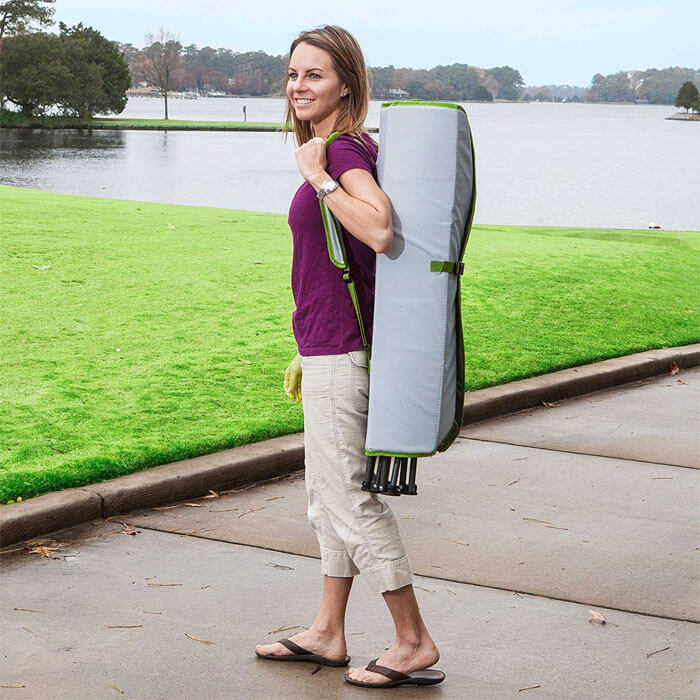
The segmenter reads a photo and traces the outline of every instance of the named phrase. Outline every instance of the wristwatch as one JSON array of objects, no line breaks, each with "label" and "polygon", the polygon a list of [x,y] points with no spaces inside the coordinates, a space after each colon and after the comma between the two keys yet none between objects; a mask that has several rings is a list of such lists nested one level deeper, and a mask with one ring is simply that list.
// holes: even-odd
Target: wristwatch
[{"label": "wristwatch", "polygon": [[330,193],[334,191],[339,187],[339,183],[336,180],[330,179],[323,181],[317,193],[317,197],[319,201],[322,201],[325,196]]}]

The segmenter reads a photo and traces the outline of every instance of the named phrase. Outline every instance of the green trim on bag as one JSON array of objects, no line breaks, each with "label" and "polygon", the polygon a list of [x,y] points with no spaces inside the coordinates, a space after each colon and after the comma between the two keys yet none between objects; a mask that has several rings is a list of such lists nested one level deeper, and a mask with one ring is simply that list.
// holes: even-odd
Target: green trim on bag
[{"label": "green trim on bag", "polygon": [[435,454],[437,452],[423,453],[392,453],[376,451],[369,451],[365,450],[365,456],[380,456],[406,458],[414,458],[429,457]]},{"label": "green trim on bag", "polygon": [[459,110],[466,114],[465,110],[462,106],[455,103],[444,102],[424,101],[415,99],[413,100],[401,100],[385,102],[381,104],[381,108],[406,105],[415,106],[429,106],[450,108]]}]

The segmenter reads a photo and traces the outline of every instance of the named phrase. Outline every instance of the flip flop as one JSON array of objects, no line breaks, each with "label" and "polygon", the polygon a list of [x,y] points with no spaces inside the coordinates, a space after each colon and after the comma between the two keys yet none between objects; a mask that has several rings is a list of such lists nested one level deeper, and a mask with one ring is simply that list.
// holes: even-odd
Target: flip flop
[{"label": "flip flop", "polygon": [[437,669],[428,669],[416,671],[406,674],[397,671],[386,667],[377,665],[377,658],[367,663],[366,670],[377,673],[385,676],[391,680],[385,683],[365,682],[350,679],[346,673],[344,677],[346,682],[358,686],[376,688],[389,688],[407,685],[427,686],[439,684],[445,679],[445,674]]},{"label": "flip flop", "polygon": [[261,654],[256,650],[255,652],[258,657],[269,660],[290,662],[306,661],[328,666],[340,667],[348,665],[351,657],[347,656],[344,660],[332,659],[311,652],[298,645],[289,639],[282,639],[278,642],[294,653],[285,655]]}]

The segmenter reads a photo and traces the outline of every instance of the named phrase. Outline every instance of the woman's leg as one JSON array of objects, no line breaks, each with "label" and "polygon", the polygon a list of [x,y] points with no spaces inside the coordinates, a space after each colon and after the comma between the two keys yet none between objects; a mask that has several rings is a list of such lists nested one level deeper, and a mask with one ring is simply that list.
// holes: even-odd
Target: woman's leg
[{"label": "woman's leg", "polygon": [[[333,659],[344,659],[347,654],[345,635],[345,616],[348,599],[353,581],[353,577],[340,577],[324,576],[322,597],[319,611],[315,620],[310,628],[289,638],[295,643],[311,652]],[[291,651],[276,641],[275,643],[255,646],[258,653],[265,655],[280,655],[291,654]]]},{"label": "woman's leg", "polygon": [[[395,643],[379,657],[377,664],[405,673],[429,668],[439,660],[439,652],[422,620],[412,584],[393,591],[387,591],[382,594],[392,616],[396,631]],[[363,667],[350,669],[348,675],[351,679],[365,682],[382,683],[389,681],[385,676],[368,671]]]}]

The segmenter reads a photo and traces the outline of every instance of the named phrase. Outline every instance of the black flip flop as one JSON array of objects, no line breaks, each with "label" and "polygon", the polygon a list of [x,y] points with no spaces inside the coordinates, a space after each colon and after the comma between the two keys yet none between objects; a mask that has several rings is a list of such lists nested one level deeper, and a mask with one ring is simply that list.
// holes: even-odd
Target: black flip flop
[{"label": "black flip flop", "polygon": [[332,659],[313,653],[301,647],[289,639],[282,639],[278,642],[294,653],[283,655],[265,655],[261,654],[256,650],[255,652],[258,657],[269,660],[289,662],[297,662],[306,661],[328,666],[339,667],[348,665],[351,657],[347,656],[344,660]]},{"label": "black flip flop", "polygon": [[356,686],[376,688],[391,688],[405,685],[428,686],[439,684],[445,679],[445,674],[437,669],[428,669],[416,671],[406,674],[397,671],[386,667],[377,665],[377,658],[367,664],[366,669],[372,672],[378,673],[385,676],[390,679],[388,682],[382,683],[357,681],[349,678],[345,673],[345,681]]}]

